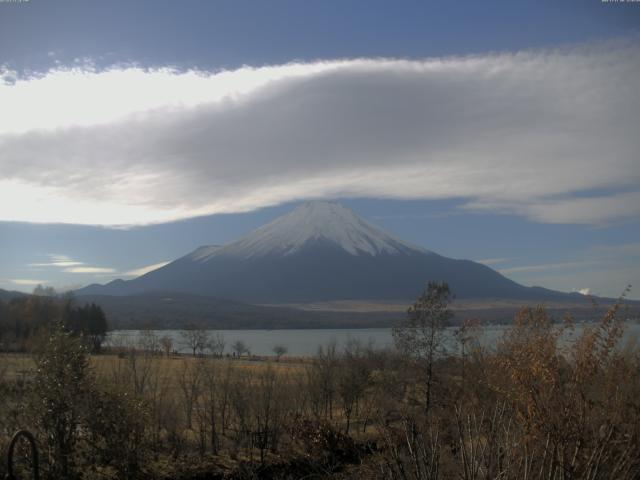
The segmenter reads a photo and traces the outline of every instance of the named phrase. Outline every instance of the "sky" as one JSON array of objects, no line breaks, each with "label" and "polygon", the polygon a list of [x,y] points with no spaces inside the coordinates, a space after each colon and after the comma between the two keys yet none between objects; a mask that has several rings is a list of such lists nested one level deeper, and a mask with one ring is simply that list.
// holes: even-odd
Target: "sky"
[{"label": "sky", "polygon": [[617,297],[628,284],[636,285],[629,298],[640,299],[640,97],[640,2],[564,1],[504,2],[273,1],[142,1],[0,0],[0,289],[30,291],[39,283],[65,289],[139,275],[204,245],[228,243],[308,199],[335,199],[400,237],[447,256],[481,261],[522,284]]}]

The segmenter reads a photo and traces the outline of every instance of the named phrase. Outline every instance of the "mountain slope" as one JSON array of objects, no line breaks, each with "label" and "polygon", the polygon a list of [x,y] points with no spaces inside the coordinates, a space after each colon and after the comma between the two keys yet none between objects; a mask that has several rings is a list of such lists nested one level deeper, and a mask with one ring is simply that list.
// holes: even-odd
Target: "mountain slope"
[{"label": "mountain slope", "polygon": [[0,301],[9,301],[15,298],[21,298],[27,296],[27,294],[21,292],[13,291],[9,291],[1,289],[0,290]]},{"label": "mountain slope", "polygon": [[428,280],[445,280],[459,298],[510,298],[539,300],[569,298],[573,295],[537,288],[530,288],[519,285],[486,266],[467,260],[450,259],[403,241],[362,219],[349,209],[332,202],[309,202],[238,240],[225,246],[203,247],[161,268],[129,281],[117,280],[104,286],[93,285],[81,290],[77,294],[127,295],[155,291],[173,291],[257,303],[281,303],[349,299],[412,299],[419,295]]},{"label": "mountain slope", "polygon": [[345,312],[305,311],[292,308],[253,305],[209,297],[177,293],[152,292],[125,296],[85,295],[76,297],[78,304],[95,303],[102,307],[107,317],[110,329],[140,329],[144,328],[163,329],[181,329],[191,325],[213,329],[238,329],[267,328],[271,329],[290,328],[336,328],[387,327],[394,324],[403,314],[384,311],[373,313]]}]

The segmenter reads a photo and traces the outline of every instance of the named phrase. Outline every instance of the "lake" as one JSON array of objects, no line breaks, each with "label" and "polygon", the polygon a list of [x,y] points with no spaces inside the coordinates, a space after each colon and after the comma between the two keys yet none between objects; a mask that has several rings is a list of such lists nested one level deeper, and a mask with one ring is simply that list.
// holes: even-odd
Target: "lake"
[{"label": "lake", "polygon": [[[344,348],[348,341],[355,340],[365,344],[371,344],[376,348],[385,348],[393,345],[392,333],[390,328],[372,328],[368,329],[294,329],[272,330],[212,330],[211,334],[220,333],[226,342],[225,353],[230,353],[232,344],[239,340],[245,343],[253,355],[264,356],[273,355],[273,347],[277,345],[285,346],[290,356],[310,356],[316,354],[320,346],[326,346],[332,343],[336,343],[338,349]],[[142,331],[135,330],[119,330],[108,333],[107,345],[136,345]],[[490,347],[495,345],[497,341],[508,327],[503,325],[490,325],[483,328],[483,334],[480,339],[481,344]],[[189,348],[184,345],[180,330],[157,330],[152,332],[159,337],[168,336],[173,339],[173,348],[182,353],[190,353]],[[626,322],[623,343],[640,337],[640,324],[633,322]],[[452,327],[445,330],[445,344],[449,350],[455,351],[454,333],[456,329]],[[566,336],[565,340],[568,341],[580,335],[585,325],[594,324],[577,324],[574,331]]]}]

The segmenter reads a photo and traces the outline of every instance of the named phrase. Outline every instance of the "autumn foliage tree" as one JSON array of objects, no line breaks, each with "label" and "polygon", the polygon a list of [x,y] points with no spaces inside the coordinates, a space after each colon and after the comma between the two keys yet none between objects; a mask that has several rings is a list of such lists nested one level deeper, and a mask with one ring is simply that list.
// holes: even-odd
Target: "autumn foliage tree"
[{"label": "autumn foliage tree", "polygon": [[406,320],[401,324],[393,329],[393,335],[396,345],[400,351],[405,352],[417,360],[424,368],[424,375],[423,382],[425,389],[425,411],[429,413],[433,395],[434,365],[437,357],[444,353],[443,336],[445,327],[449,324],[452,314],[447,305],[452,299],[452,294],[447,283],[443,282],[429,282],[424,292],[408,310]]},{"label": "autumn foliage tree", "polygon": [[637,382],[624,381],[638,366],[638,355],[626,355],[620,347],[622,323],[618,317],[620,303],[611,308],[597,325],[584,327],[581,335],[573,342],[564,341],[567,332],[574,330],[575,326],[569,317],[560,325],[554,324],[544,308],[523,308],[518,315],[514,327],[506,332],[493,359],[494,366],[492,384],[501,397],[506,399],[521,430],[521,449],[532,452],[541,478],[633,478],[640,465],[640,448],[638,427],[640,404]]}]

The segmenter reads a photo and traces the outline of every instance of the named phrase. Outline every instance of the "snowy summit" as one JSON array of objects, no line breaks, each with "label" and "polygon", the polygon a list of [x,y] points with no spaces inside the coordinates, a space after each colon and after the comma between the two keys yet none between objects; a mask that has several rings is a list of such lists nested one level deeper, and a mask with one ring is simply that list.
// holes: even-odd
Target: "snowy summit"
[{"label": "snowy summit", "polygon": [[470,261],[447,258],[403,241],[361,218],[351,210],[337,203],[316,201],[306,203],[232,243],[224,246],[205,246],[158,269],[129,281],[112,282],[106,285],[92,285],[79,291],[79,295],[130,295],[153,292],[176,292],[253,303],[304,303],[320,301],[375,299],[407,300],[417,297],[428,281],[446,281],[459,298],[572,299],[571,295],[517,284],[487,266]]},{"label": "snowy summit", "polygon": [[318,244],[327,244],[340,247],[351,255],[369,254],[373,256],[381,254],[428,253],[425,249],[403,241],[378,227],[364,220],[351,210],[335,202],[313,201],[301,205],[291,212],[255,230],[239,240],[224,247],[201,248],[192,254],[192,260],[205,261],[218,256],[231,256],[245,258],[272,255],[286,256],[300,251],[306,246]]}]

